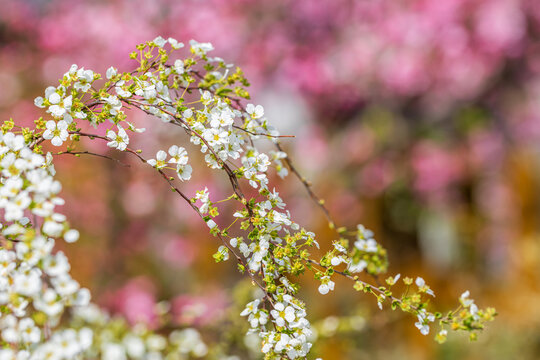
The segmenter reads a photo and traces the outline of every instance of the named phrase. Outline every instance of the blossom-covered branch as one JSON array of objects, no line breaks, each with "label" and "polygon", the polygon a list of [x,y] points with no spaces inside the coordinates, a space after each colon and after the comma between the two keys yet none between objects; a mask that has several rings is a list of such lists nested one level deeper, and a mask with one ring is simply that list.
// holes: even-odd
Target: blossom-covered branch
[{"label": "blossom-covered branch", "polygon": [[[142,45],[130,55],[139,65],[134,71],[120,73],[114,67],[108,68],[104,79],[97,73],[74,65],[64,74],[58,86],[48,86],[43,97],[36,98],[35,105],[46,110],[46,115],[35,121],[35,128],[15,128],[12,120],[3,124],[0,157],[2,176],[0,207],[5,210],[2,233],[6,241],[0,252],[3,279],[9,279],[0,284],[0,298],[2,306],[1,336],[6,346],[2,353],[22,359],[97,357],[115,359],[125,357],[140,358],[141,354],[157,353],[161,356],[175,351],[202,357],[206,349],[193,329],[170,333],[168,338],[122,325],[122,338],[108,339],[106,315],[90,304],[90,293],[69,276],[69,262],[62,252],[52,253],[55,238],[73,242],[78,238],[78,232],[70,228],[65,216],[55,212],[54,207],[64,203],[58,196],[61,186],[55,179],[51,153],[44,154],[43,143],[48,140],[54,147],[68,147],[56,154],[87,154],[115,160],[113,156],[86,151],[78,143],[82,137],[103,142],[107,147],[128,153],[155,170],[207,225],[211,234],[221,240],[213,259],[219,262],[228,260],[232,253],[238,267],[262,292],[262,296],[248,303],[240,315],[247,317],[251,333],[258,334],[265,359],[306,358],[312,345],[312,332],[305,303],[297,296],[299,287],[295,278],[309,270],[320,283],[319,292],[324,295],[335,289],[334,276],[342,276],[351,280],[355,289],[376,296],[379,307],[388,302],[392,308],[413,314],[418,320],[415,324],[424,335],[429,334],[430,324],[437,319],[441,328],[436,339],[443,342],[448,329],[469,331],[473,334],[495,315],[494,309],[480,310],[469,297],[468,291],[461,296],[459,308],[445,315],[428,309],[434,293],[422,278],[403,278],[405,290],[400,296],[391,289],[401,276],[388,277],[384,286],[361,280],[357,274],[366,273],[376,277],[388,269],[387,251],[375,240],[373,233],[360,225],[353,231],[340,227],[336,228],[338,237],[322,258],[316,259],[311,253],[312,247],[319,247],[315,234],[296,223],[269,177],[272,172],[283,178],[291,171],[303,183],[309,195],[323,210],[332,228],[336,225],[329,212],[278,142],[283,136],[267,120],[262,106],[249,103],[248,82],[240,69],[207,54],[213,49],[212,44],[190,41],[188,56],[180,57],[184,44],[172,39],[157,38]],[[144,136],[145,129],[136,127],[128,118],[127,109],[139,110],[153,117],[148,126],[174,126],[184,130],[186,141],[177,140],[151,156],[130,147],[133,136]],[[190,198],[182,189],[182,183],[190,180],[197,168],[189,159],[193,148],[204,154],[204,165],[228,178],[231,194],[225,199],[215,199],[206,186]],[[235,203],[231,222],[219,214],[219,204],[227,199]],[[105,135],[82,131],[82,123],[105,129]],[[273,142],[275,150],[262,151],[258,140]],[[68,321],[60,321],[64,313],[68,313]],[[121,347],[120,342],[139,345]],[[141,350],[135,354],[129,353],[134,347]]]}]

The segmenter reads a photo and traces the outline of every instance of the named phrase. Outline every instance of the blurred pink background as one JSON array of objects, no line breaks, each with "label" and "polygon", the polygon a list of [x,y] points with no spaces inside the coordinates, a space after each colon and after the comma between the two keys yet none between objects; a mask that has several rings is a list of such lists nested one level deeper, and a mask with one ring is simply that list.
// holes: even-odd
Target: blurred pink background
[{"label": "blurred pink background", "polygon": [[[441,0],[437,1],[317,0],[99,1],[0,0],[0,118],[27,124],[42,115],[32,100],[64,73],[73,62],[102,73],[112,64],[123,70],[131,68],[128,56],[136,44],[161,35],[187,42],[190,38],[215,44],[214,54],[240,66],[252,83],[252,100],[265,106],[267,116],[283,133],[297,136],[284,144],[343,225],[367,224],[390,251],[391,271],[423,276],[439,292],[438,303],[449,307],[464,289],[470,289],[480,305],[496,305],[500,315],[496,323],[472,345],[459,337],[440,347],[417,333],[412,319],[375,311],[370,300],[347,291],[347,283],[322,305],[308,278],[303,295],[312,309],[311,320],[324,330],[326,315],[366,317],[367,325],[324,332],[314,352],[326,359],[510,359],[537,359],[540,355],[539,271],[540,267],[540,147],[540,7],[535,0]],[[130,322],[143,321],[157,328],[155,303],[169,299],[173,324],[192,324],[207,330],[207,340],[222,341],[243,359],[249,356],[240,340],[223,340],[218,333],[231,328],[235,300],[243,290],[230,290],[242,279],[232,264],[214,264],[211,255],[218,246],[181,200],[173,197],[150,171],[133,166],[128,169],[100,159],[59,158],[57,168],[72,223],[83,232],[81,243],[66,250],[74,259],[75,276],[93,291],[96,300],[113,311],[125,314]],[[284,183],[276,179],[293,215],[304,225],[318,232],[322,244],[332,241],[321,214],[293,178]],[[136,146],[150,152],[176,141],[163,128],[155,127]],[[191,196],[211,180],[211,193],[225,193],[227,186],[199,167],[196,179],[184,187]],[[142,124],[145,118],[134,114],[134,120]]]}]

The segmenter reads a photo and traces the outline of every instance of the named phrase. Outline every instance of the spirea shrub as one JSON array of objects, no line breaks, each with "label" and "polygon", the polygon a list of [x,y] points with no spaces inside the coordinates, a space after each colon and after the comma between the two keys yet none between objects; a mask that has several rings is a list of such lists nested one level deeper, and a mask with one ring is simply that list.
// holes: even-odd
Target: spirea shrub
[{"label": "spirea shrub", "polygon": [[[420,276],[415,279],[396,275],[381,280],[388,263],[385,249],[376,241],[372,232],[359,224],[355,230],[337,227],[322,202],[313,192],[280,144],[281,135],[267,120],[262,106],[249,103],[248,82],[240,69],[207,54],[213,49],[211,44],[191,41],[188,47],[176,40],[159,37],[140,46],[129,56],[138,64],[133,71],[120,73],[113,66],[101,75],[73,64],[56,85],[46,88],[43,97],[35,98],[35,105],[44,109],[44,116],[36,120],[33,128],[19,127],[11,120],[3,123],[0,144],[0,207],[3,211],[0,257],[0,360],[83,359],[181,359],[206,357],[211,345],[205,344],[197,330],[189,328],[154,332],[142,325],[130,326],[127,321],[109,315],[91,303],[90,292],[71,277],[69,260],[62,251],[55,251],[55,241],[76,242],[80,235],[55,208],[65,203],[60,196],[61,184],[55,179],[54,156],[59,154],[111,156],[82,149],[78,143],[84,137],[135,157],[141,165],[151,167],[207,226],[216,243],[215,261],[233,263],[260,291],[261,297],[253,299],[239,315],[249,323],[249,334],[257,334],[264,359],[300,359],[308,356],[314,338],[309,321],[309,310],[298,296],[297,276],[310,272],[320,283],[318,290],[322,296],[331,296],[335,277],[345,277],[359,293],[371,295],[381,309],[401,310],[414,316],[416,328],[426,336],[434,325],[436,341],[443,342],[449,330],[470,332],[472,338],[495,316],[495,309],[479,309],[466,290],[461,296],[457,308],[444,314],[430,309],[435,293]],[[319,246],[316,235],[297,224],[268,176],[272,172],[283,178],[291,175],[300,181],[328,218],[329,226],[336,231],[336,239],[321,258],[311,256],[312,249]],[[144,129],[133,125],[126,113],[127,108],[150,114],[155,123],[146,126],[173,126],[185,131],[190,142],[204,154],[204,164],[194,165],[182,141],[165,145],[154,155],[130,147],[132,137],[145,136]],[[205,187],[189,198],[182,186],[200,166],[206,166],[225,177],[230,184],[230,196],[219,200]],[[218,203],[229,202],[235,209],[227,225],[220,217]],[[105,135],[82,130],[82,123],[106,130]],[[49,142],[61,151],[44,153],[43,142]],[[398,282],[402,292],[392,290]]]}]

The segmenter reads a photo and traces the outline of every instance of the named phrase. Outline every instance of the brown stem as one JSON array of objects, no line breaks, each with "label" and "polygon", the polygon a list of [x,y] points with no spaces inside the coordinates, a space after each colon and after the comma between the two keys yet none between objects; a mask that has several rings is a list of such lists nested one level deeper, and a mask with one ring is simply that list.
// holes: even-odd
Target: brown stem
[{"label": "brown stem", "polygon": [[125,163],[124,163],[118,159],[116,159],[106,155],[95,153],[88,151],[63,151],[65,152],[60,152],[52,154],[53,155],[62,155],[66,154],[75,155],[89,155],[104,158],[113,161],[117,162],[121,165],[125,167],[130,167],[130,165]]}]

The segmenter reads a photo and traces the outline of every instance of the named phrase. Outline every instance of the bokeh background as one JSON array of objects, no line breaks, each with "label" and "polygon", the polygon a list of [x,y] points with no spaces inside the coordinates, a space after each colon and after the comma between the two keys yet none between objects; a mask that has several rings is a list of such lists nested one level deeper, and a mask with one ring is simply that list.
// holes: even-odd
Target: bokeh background
[{"label": "bokeh background", "polygon": [[[322,301],[313,283],[306,277],[302,294],[311,309],[310,318],[320,336],[313,353],[328,359],[540,359],[540,7],[537,0],[271,0],[156,0],[0,0],[0,121],[13,117],[17,123],[28,123],[42,115],[32,102],[74,63],[103,73],[111,64],[125,71],[131,66],[127,56],[136,44],[160,36],[213,42],[215,55],[241,66],[252,83],[252,96],[282,133],[297,136],[284,144],[342,225],[366,224],[389,250],[392,272],[424,277],[437,293],[437,304],[449,310],[464,289],[470,289],[479,306],[496,306],[500,316],[475,344],[455,334],[445,346],[419,334],[411,317],[377,310],[372,299],[348,290],[350,284],[338,283],[337,290]],[[125,167],[102,159],[57,158],[57,173],[64,186],[65,211],[82,234],[81,242],[64,250],[71,255],[75,278],[93,291],[95,301],[134,322],[143,321],[157,328],[156,302],[170,301],[172,325],[200,327],[208,344],[219,344],[223,351],[242,359],[256,359],[241,337],[246,328],[237,314],[252,290],[236,272],[233,263],[215,264],[211,256],[218,246],[189,209],[148,169]],[[284,182],[274,179],[298,222],[318,233],[321,244],[330,244],[332,237],[323,216],[298,183],[291,178]],[[148,134],[132,146],[151,152],[187,140],[148,123],[142,115],[134,115],[135,122],[148,128]],[[211,193],[226,193],[224,179],[212,178],[204,168],[196,167],[194,181],[183,186],[190,196],[210,182]],[[108,151],[102,144],[85,143],[91,150]]]}]

